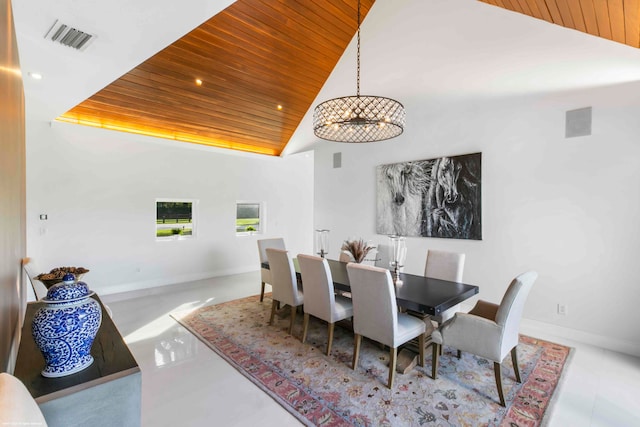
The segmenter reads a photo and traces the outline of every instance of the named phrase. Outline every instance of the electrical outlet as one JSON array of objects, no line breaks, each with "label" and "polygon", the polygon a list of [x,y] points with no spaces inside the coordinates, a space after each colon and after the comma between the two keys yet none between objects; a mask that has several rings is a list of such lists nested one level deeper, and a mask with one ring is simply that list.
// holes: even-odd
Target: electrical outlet
[{"label": "electrical outlet", "polygon": [[557,311],[558,315],[563,315],[563,316],[568,314],[568,306],[564,304],[558,304],[557,307]]}]

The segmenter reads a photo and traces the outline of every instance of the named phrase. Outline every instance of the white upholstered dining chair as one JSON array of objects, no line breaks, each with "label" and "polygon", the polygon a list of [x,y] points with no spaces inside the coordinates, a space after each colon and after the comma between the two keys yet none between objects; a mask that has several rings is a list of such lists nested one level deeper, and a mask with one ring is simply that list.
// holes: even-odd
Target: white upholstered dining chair
[{"label": "white upholstered dining chair", "polygon": [[328,337],[326,354],[330,355],[332,345],[335,322],[353,317],[353,308],[351,300],[335,293],[332,276],[327,260],[320,257],[300,254],[297,257],[302,278],[304,297],[304,314],[303,331],[301,340],[304,344],[306,339],[309,321],[309,317],[313,316],[328,323]]},{"label": "white upholstered dining chair", "polygon": [[289,334],[292,334],[294,322],[296,317],[297,307],[303,304],[303,293],[298,289],[295,269],[293,263],[286,250],[273,248],[267,248],[266,251],[271,273],[272,299],[272,306],[269,324],[273,324],[274,316],[278,303],[283,303],[291,306],[291,316],[289,330]]},{"label": "white upholstered dining chair", "polygon": [[348,263],[349,262],[355,262],[355,260],[353,256],[349,252],[342,250],[340,253],[339,257],[339,261]]},{"label": "white upholstered dining chair", "polygon": [[[444,280],[456,282],[462,282],[465,258],[465,253],[459,253],[435,250],[428,250],[426,259],[424,276]],[[440,324],[453,317],[456,312],[460,311],[460,305],[458,304],[435,316],[431,316],[431,320]]]},{"label": "white upholstered dining chair", "polygon": [[510,351],[517,383],[521,382],[517,359],[517,347],[519,339],[519,327],[526,299],[531,288],[537,277],[537,273],[531,271],[522,274],[513,279],[502,300],[500,306],[480,300],[469,313],[457,313],[454,318],[446,322],[437,330],[432,333],[433,348],[432,371],[432,378],[437,379],[439,347],[443,345],[447,345],[493,361],[496,384],[501,405],[505,407],[505,400],[502,386],[501,363]]},{"label": "white upholstered dining chair", "polygon": [[[266,251],[267,248],[275,248],[285,250],[285,244],[283,238],[270,238],[268,239],[261,239],[257,241],[259,252],[260,264],[268,261]],[[265,288],[265,284],[267,283],[271,285],[271,270],[261,267],[261,285],[260,302],[262,302],[264,298]]]},{"label": "white upholstered dining chair", "polygon": [[398,312],[394,285],[389,270],[372,266],[350,263],[347,268],[353,301],[354,349],[352,369],[357,367],[361,342],[363,336],[390,347],[389,375],[387,387],[392,389],[396,368],[397,346],[419,337],[419,365],[424,366],[425,324],[422,320],[412,316]]}]

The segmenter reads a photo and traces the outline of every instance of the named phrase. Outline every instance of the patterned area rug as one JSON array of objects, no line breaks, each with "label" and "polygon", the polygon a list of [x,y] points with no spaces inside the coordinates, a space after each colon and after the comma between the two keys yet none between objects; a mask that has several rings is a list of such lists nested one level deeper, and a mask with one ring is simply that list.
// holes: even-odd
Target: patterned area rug
[{"label": "patterned area rug", "polygon": [[306,344],[301,343],[302,316],[298,315],[292,336],[287,333],[290,318],[277,316],[273,326],[268,325],[271,299],[259,303],[258,295],[217,305],[204,307],[190,313],[175,313],[173,317],[306,425],[329,426],[532,426],[543,425],[571,352],[571,348],[521,335],[518,353],[523,384],[516,383],[509,356],[503,363],[503,385],[507,402],[506,408],[499,405],[492,362],[464,352],[461,359],[455,358],[455,351],[447,348],[440,360],[438,380],[430,378],[431,352],[428,348],[424,369],[418,366],[408,373],[396,375],[393,391],[386,388],[388,351],[376,343],[363,339],[359,367],[352,371],[353,336],[350,331],[336,327],[331,357],[325,355],[327,333],[326,324],[312,317]]}]

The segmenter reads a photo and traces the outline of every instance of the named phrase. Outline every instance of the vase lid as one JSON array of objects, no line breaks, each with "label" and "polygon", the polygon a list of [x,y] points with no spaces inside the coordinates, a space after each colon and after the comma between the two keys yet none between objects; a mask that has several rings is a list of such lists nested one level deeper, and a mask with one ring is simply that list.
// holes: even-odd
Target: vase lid
[{"label": "vase lid", "polygon": [[46,297],[42,298],[43,301],[48,302],[68,302],[87,297],[93,294],[89,289],[87,283],[80,281],[76,282],[64,282],[56,284],[50,287],[47,293]]},{"label": "vase lid", "polygon": [[76,281],[76,277],[75,274],[71,273],[67,273],[63,276],[62,281],[63,282],[69,284],[71,284]]}]

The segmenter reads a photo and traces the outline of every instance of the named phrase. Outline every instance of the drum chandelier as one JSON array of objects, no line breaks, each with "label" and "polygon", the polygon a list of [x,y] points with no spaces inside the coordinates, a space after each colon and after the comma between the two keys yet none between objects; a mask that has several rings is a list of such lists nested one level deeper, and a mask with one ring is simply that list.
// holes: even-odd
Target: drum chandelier
[{"label": "drum chandelier", "polygon": [[396,137],[403,132],[406,114],[403,105],[398,101],[385,97],[360,95],[360,0],[358,0],[357,17],[357,95],[330,99],[316,106],[314,110],[313,121],[314,134],[319,138],[335,142],[362,143],[380,141]]}]

